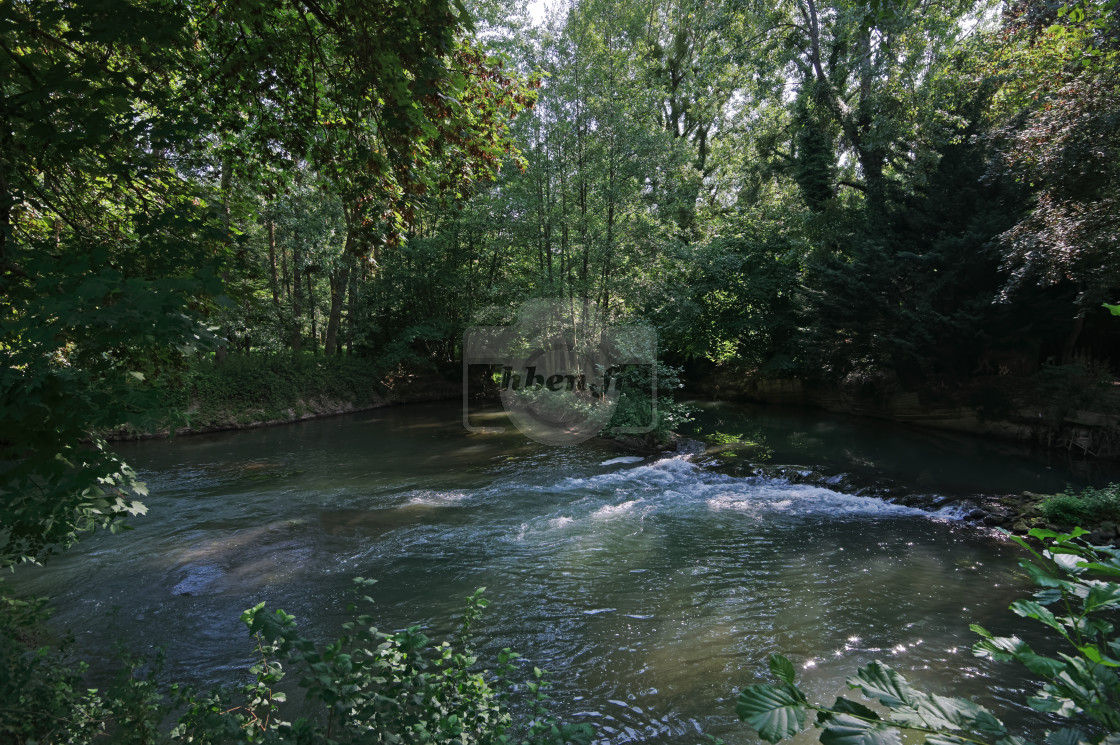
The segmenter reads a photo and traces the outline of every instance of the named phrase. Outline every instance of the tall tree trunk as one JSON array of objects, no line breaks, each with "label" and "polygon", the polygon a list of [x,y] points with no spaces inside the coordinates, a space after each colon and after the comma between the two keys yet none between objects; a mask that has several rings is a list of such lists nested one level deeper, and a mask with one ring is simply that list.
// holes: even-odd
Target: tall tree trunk
[{"label": "tall tree trunk", "polygon": [[312,351],[316,356],[318,353],[317,309],[314,294],[314,290],[311,272],[304,272],[307,282],[308,300],[311,323],[311,335]]},{"label": "tall tree trunk", "polygon": [[822,61],[819,17],[815,0],[804,0],[804,6],[799,2],[798,7],[808,27],[810,38],[810,74],[823,93],[825,102],[830,107],[846,138],[855,151],[864,180],[864,189],[872,206],[880,206],[885,196],[883,170],[886,153],[880,148],[869,147],[867,136],[874,119],[873,102],[873,57],[870,27],[863,29],[857,42],[859,86],[858,99],[854,110],[837,91],[829,73],[824,70]]},{"label": "tall tree trunk", "polygon": [[[560,273],[561,281],[567,283],[569,295],[571,295],[571,288],[570,265],[568,254],[569,243],[568,194],[567,189],[568,187],[566,169],[561,161],[560,169],[561,214],[560,219],[561,234],[560,257]],[[564,293],[562,288],[561,295]]]},{"label": "tall tree trunk", "polygon": [[298,353],[302,350],[302,317],[303,294],[301,266],[302,262],[302,252],[299,242],[300,238],[297,232],[293,245],[292,272],[293,277],[292,310],[293,317],[291,347],[293,352]]},{"label": "tall tree trunk", "polygon": [[[220,191],[222,202],[222,220],[223,234],[226,241],[230,241],[232,184],[232,157],[228,154],[224,157],[221,168]],[[220,364],[226,359],[228,352],[228,338],[226,343],[220,344],[215,353],[216,362]],[[220,275],[224,284],[228,284],[230,277],[228,268],[223,268]]]},{"label": "tall tree trunk", "polygon": [[1062,364],[1072,364],[1077,343],[1084,327],[1085,318],[1086,314],[1084,309],[1080,309],[1073,326],[1066,338],[1063,344],[1062,355],[1061,360]]},{"label": "tall tree trunk", "polygon": [[281,276],[286,300],[290,303],[292,300],[292,285],[288,267],[288,252],[285,246],[281,244],[280,248],[281,270]]},{"label": "tall tree trunk", "polygon": [[589,291],[587,280],[589,268],[590,248],[588,235],[587,198],[588,193],[587,184],[587,176],[584,166],[584,131],[582,123],[577,123],[577,147],[579,182],[578,188],[579,226],[580,239],[582,246],[582,264],[579,277],[580,281],[580,297],[585,301],[588,297]]},{"label": "tall tree trunk", "polygon": [[348,284],[350,267],[347,261],[349,254],[343,256],[342,264],[329,273],[330,289],[330,308],[324,346],[325,355],[335,355],[338,350],[337,338],[341,320],[342,309]]},{"label": "tall tree trunk", "polygon": [[616,140],[612,131],[608,156],[608,181],[606,194],[607,198],[607,220],[605,253],[603,262],[600,310],[602,314],[602,328],[605,329],[606,320],[608,316],[608,307],[610,300],[610,292],[609,287],[611,275],[614,244],[614,227],[616,210],[615,197],[616,159]]},{"label": "tall tree trunk", "polygon": [[359,272],[358,267],[354,265],[355,261],[353,257],[348,257],[351,264],[349,275],[349,289],[347,297],[347,321],[346,350],[348,355],[354,354],[354,343],[356,335],[356,314],[358,287],[358,278]]},{"label": "tall tree trunk", "polygon": [[551,293],[554,282],[553,271],[553,240],[552,236],[553,224],[553,199],[551,175],[551,156],[545,156],[545,189],[546,211],[545,234],[545,246],[547,270],[547,280]]},{"label": "tall tree trunk", "polygon": [[12,229],[11,218],[11,204],[9,198],[9,184],[7,176],[8,166],[5,156],[11,152],[10,147],[11,141],[10,128],[6,126],[0,136],[0,295],[7,295],[6,276],[9,270],[8,261],[8,254],[9,238]]},{"label": "tall tree trunk", "polygon": [[274,220],[268,219],[268,244],[270,267],[270,287],[274,308],[278,309],[280,304],[279,297],[279,291],[277,271],[276,250],[275,225]]}]

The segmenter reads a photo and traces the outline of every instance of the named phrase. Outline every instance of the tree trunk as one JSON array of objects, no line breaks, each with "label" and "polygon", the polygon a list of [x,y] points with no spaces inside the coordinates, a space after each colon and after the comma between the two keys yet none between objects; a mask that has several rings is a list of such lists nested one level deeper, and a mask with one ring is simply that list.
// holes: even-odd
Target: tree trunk
[{"label": "tree trunk", "polygon": [[349,278],[349,266],[348,261],[349,253],[343,257],[343,264],[329,274],[330,286],[330,309],[325,339],[324,351],[326,355],[335,355],[338,351],[337,337],[341,321],[341,315]]},{"label": "tree trunk", "polygon": [[[222,163],[221,169],[220,190],[222,202],[222,218],[223,234],[226,241],[230,241],[232,180],[232,158],[227,154]],[[224,362],[228,353],[228,338],[226,343],[221,344],[217,349],[215,354],[216,362],[220,364]],[[231,279],[227,268],[223,268],[220,275],[224,285]]]},{"label": "tree trunk", "polygon": [[358,287],[359,268],[354,265],[354,258],[350,256],[351,267],[349,273],[349,289],[347,297],[347,321],[346,350],[348,355],[354,354],[354,344],[356,333],[356,310]]},{"label": "tree trunk", "polygon": [[316,356],[318,352],[317,310],[311,273],[305,272],[306,282],[307,280],[308,301],[310,313],[311,325],[311,335],[312,351]]},{"label": "tree trunk", "polygon": [[1083,308],[1078,314],[1073,326],[1063,345],[1062,356],[1062,364],[1072,364],[1077,343],[1083,329],[1086,315]]},{"label": "tree trunk", "polygon": [[302,319],[301,319],[303,299],[302,274],[301,270],[302,254],[299,244],[299,237],[297,233],[293,248],[292,268],[293,276],[292,311],[293,317],[291,347],[293,352],[300,353],[302,346]]},{"label": "tree trunk", "polygon": [[279,299],[279,291],[277,271],[276,252],[275,225],[274,221],[270,219],[268,222],[268,244],[270,267],[270,288],[273,301],[274,307],[278,309],[280,304]]}]

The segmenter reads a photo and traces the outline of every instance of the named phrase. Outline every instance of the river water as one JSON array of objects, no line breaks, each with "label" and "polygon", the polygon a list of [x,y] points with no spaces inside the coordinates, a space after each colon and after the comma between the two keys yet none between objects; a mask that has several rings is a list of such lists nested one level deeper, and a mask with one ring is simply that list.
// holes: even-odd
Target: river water
[{"label": "river water", "polygon": [[[148,513],[125,535],[95,535],[44,567],[22,570],[15,580],[22,590],[55,597],[58,625],[74,629],[82,654],[96,669],[109,663],[118,637],[137,653],[166,650],[168,677],[204,685],[242,680],[253,650],[238,614],[262,600],[293,613],[310,635],[325,638],[340,629],[353,576],[376,577],[374,613],[386,629],[422,622],[436,635],[449,631],[466,595],[483,585],[492,603],[477,629],[484,654],[509,646],[552,675],[558,711],[568,720],[592,722],[608,742],[699,742],[701,730],[732,743],[758,741],[733,715],[735,687],[764,680],[768,654],[780,651],[794,660],[813,698],[831,701],[857,666],[878,657],[936,692],[976,697],[1028,732],[1040,725],[1019,703],[1030,686],[1012,666],[988,664],[971,656],[970,621],[1004,632],[1022,627],[1006,606],[1028,588],[1016,571],[1017,548],[961,521],[952,507],[933,513],[782,479],[738,476],[689,456],[636,458],[601,440],[563,449],[538,445],[517,434],[467,434],[454,403],[390,408],[280,427],[121,445],[121,452],[149,484]],[[934,494],[1055,489],[1084,477],[978,441],[954,440],[823,416],[707,404],[699,416],[698,430],[735,435],[753,444],[723,452],[725,462],[755,457],[838,473],[884,477]]]}]

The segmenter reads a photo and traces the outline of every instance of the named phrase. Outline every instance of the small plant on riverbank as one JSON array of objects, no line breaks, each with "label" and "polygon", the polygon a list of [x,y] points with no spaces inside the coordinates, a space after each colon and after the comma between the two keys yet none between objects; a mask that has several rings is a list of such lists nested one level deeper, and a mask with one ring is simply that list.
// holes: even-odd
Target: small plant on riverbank
[{"label": "small plant on riverbank", "polygon": [[[1045,683],[1027,705],[1035,710],[1083,722],[1047,734],[1046,745],[1114,745],[1120,738],[1120,635],[1111,621],[1120,609],[1120,549],[1091,546],[1080,539],[1087,532],[1077,528],[1067,535],[1034,528],[1029,536],[1047,542],[1041,553],[1020,537],[1009,536],[1032,555],[1019,563],[1039,588],[1030,599],[1017,600],[1009,607],[1016,615],[1043,623],[1064,650],[1052,655],[1038,653],[1017,636],[997,637],[978,625],[970,627],[983,638],[973,648],[974,655],[998,661],[1018,661]],[[923,736],[930,745],[1028,745],[1012,734],[990,711],[972,701],[922,692],[910,686],[900,674],[878,661],[860,668],[846,683],[888,710],[884,715],[858,702],[840,696],[830,707],[810,703],[796,682],[794,666],[788,659],[774,654],[769,667],[779,683],[747,686],[739,693],[736,713],[770,743],[777,743],[804,729],[812,711],[823,745],[901,745],[903,731]]]},{"label": "small plant on riverbank", "polygon": [[1039,505],[1040,515],[1049,522],[1070,525],[1095,525],[1105,522],[1113,522],[1120,523],[1120,484],[1114,483],[1099,489],[1088,488],[1078,491],[1070,489],[1045,499]]}]

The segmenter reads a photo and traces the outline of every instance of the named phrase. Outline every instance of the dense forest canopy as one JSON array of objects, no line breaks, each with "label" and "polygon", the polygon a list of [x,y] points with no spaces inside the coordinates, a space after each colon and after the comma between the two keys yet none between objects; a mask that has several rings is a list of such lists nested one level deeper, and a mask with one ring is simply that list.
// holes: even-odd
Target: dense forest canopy
[{"label": "dense forest canopy", "polygon": [[430,0],[148,0],[21,0],[3,5],[0,254],[4,492],[3,564],[38,557],[79,530],[140,508],[132,475],[97,436],[111,427],[161,416],[152,403],[198,357],[295,352],[372,358],[386,370],[455,370],[468,325],[503,322],[527,298],[592,300],[615,320],[647,320],[657,331],[663,358],[699,375],[718,366],[752,375],[913,388],[951,400],[988,372],[1025,375],[1074,363],[1103,375],[1118,361],[1120,104],[1117,0],[991,2],[987,0],[587,0],[557,5],[536,25],[524,5]]}]

